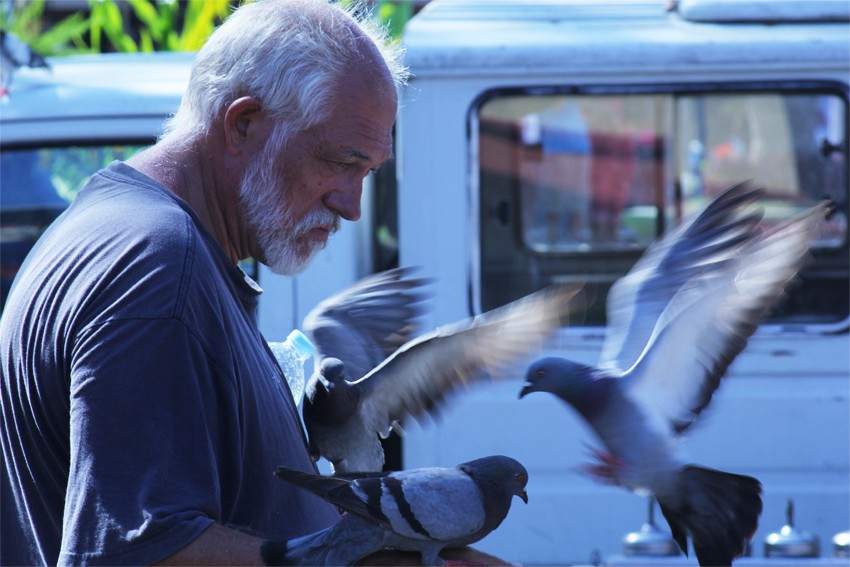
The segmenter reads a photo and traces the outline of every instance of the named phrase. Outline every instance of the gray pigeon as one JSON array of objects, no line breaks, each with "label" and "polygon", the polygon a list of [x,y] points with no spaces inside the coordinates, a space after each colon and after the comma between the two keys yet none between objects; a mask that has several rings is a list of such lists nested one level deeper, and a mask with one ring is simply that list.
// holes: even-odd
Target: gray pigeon
[{"label": "gray pigeon", "polygon": [[594,430],[608,452],[597,451],[601,463],[587,470],[606,482],[654,494],[679,546],[686,555],[689,533],[700,565],[730,565],[755,532],[762,508],[760,483],[755,478],[722,472],[683,462],[674,449],[676,437],[687,429],[709,402],[732,361],[743,349],[762,318],[777,303],[803,263],[818,222],[823,218],[827,207],[821,204],[769,230],[761,225],[761,212],[746,210],[763,194],[740,183],[723,192],[698,216],[654,243],[630,272],[613,286],[608,299],[609,321],[599,367],[595,368],[560,358],[544,358],[530,364],[520,398],[532,392],[549,392],[571,404]]},{"label": "gray pigeon", "polygon": [[316,533],[286,541],[265,542],[261,550],[266,565],[350,565],[368,555],[385,548],[406,551],[419,551],[424,565],[443,565],[444,561],[438,555],[443,548],[469,545],[483,538],[498,527],[508,514],[514,495],[528,503],[525,489],[528,478],[526,469],[514,459],[503,456],[489,456],[452,467],[422,468],[390,473],[367,473],[339,478],[306,473],[280,466],[275,472],[276,476],[313,492],[347,512],[337,524]]},{"label": "gray pigeon", "polygon": [[49,65],[42,55],[31,49],[29,45],[13,34],[4,30],[0,30],[0,94],[5,95],[10,87],[15,69],[23,66],[50,69]]},{"label": "gray pigeon", "polygon": [[[393,428],[400,432],[404,420],[410,416],[420,420],[437,416],[446,397],[468,383],[497,377],[506,367],[539,348],[568,312],[568,302],[578,290],[573,286],[554,286],[472,319],[439,328],[406,343],[366,375],[350,374],[346,364],[333,357],[322,360],[319,372],[308,381],[302,410],[312,458],[324,457],[331,463],[335,474],[346,472],[377,472],[383,469],[384,453],[379,437],[386,438]],[[337,345],[322,346],[324,352],[335,352]]]}]

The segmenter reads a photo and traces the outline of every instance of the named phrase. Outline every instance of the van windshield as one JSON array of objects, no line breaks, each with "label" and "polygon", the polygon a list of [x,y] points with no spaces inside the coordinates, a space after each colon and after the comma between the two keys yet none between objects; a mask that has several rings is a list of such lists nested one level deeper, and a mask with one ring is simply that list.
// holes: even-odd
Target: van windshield
[{"label": "van windshield", "polygon": [[584,281],[589,309],[583,324],[602,325],[605,321],[605,298],[612,283],[627,272],[654,238],[704,206],[728,185],[748,180],[768,190],[764,204],[767,221],[777,222],[824,199],[832,201],[833,209],[813,246],[813,258],[801,274],[802,284],[772,317],[772,323],[836,324],[848,320],[848,233],[847,99],[842,92],[825,89],[767,88],[714,91],[617,92],[611,89],[594,92],[559,92],[555,88],[495,92],[484,98],[473,117],[479,211],[480,309],[486,311],[556,281]]}]

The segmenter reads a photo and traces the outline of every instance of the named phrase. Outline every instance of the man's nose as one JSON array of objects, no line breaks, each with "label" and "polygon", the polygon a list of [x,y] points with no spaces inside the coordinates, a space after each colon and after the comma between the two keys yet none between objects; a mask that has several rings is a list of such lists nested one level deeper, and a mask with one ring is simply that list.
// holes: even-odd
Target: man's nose
[{"label": "man's nose", "polygon": [[325,197],[324,201],[326,206],[338,214],[344,219],[348,221],[357,221],[361,216],[361,210],[362,180],[353,180],[344,186],[331,192]]}]

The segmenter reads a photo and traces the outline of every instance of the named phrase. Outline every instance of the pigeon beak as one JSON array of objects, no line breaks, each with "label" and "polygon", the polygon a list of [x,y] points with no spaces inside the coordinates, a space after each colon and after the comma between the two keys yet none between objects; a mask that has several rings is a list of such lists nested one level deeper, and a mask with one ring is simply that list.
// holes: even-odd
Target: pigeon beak
[{"label": "pigeon beak", "polygon": [[529,383],[526,383],[524,387],[521,390],[519,394],[519,399],[521,399],[526,395],[533,392],[537,391],[533,384]]},{"label": "pigeon beak", "polygon": [[524,502],[526,504],[528,504],[528,496],[526,491],[524,489],[519,496]]}]

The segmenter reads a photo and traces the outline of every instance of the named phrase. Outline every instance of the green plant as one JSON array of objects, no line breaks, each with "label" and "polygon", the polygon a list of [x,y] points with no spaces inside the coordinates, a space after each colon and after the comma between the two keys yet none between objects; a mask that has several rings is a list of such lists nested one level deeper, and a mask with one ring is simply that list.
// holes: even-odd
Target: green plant
[{"label": "green plant", "polygon": [[[75,13],[44,30],[44,10],[46,0],[16,0],[10,12],[0,11],[0,28],[12,32],[45,56],[63,55],[73,53],[96,53],[113,50],[126,52],[179,51],[195,51],[201,47],[214,28],[226,18],[233,7],[250,0],[124,0],[130,7],[137,24],[135,34],[129,31],[130,26],[118,0],[88,0],[91,14]],[[406,23],[413,16],[413,2],[407,0],[336,0],[346,5],[357,4],[371,7],[372,14],[388,27],[392,38],[398,41]]]},{"label": "green plant", "polygon": [[360,7],[369,6],[373,17],[377,18],[381,23],[387,27],[391,38],[394,40],[399,40],[404,27],[409,20],[413,15],[413,0],[336,0],[340,5],[348,7],[355,6]]},{"label": "green plant", "polygon": [[116,50],[125,52],[180,51],[195,51],[200,47],[215,27],[226,18],[234,1],[230,0],[190,0],[182,5],[175,0],[127,0],[140,24],[137,42],[125,29],[125,22],[116,0],[89,0],[91,11],[91,30],[90,37],[92,48],[96,51],[102,51],[104,47],[102,42],[104,35]]},{"label": "green plant", "polygon": [[406,24],[413,15],[413,4],[412,0],[377,0],[376,5],[376,17],[387,26],[392,38],[399,40]]},{"label": "green plant", "polygon": [[84,37],[89,28],[89,20],[80,13],[71,14],[46,30],[43,27],[45,0],[31,0],[27,2],[15,2],[8,13],[4,10],[0,10],[0,28],[15,35],[28,44],[36,51],[46,56],[64,55],[69,53],[92,52],[91,48],[86,43]]}]

